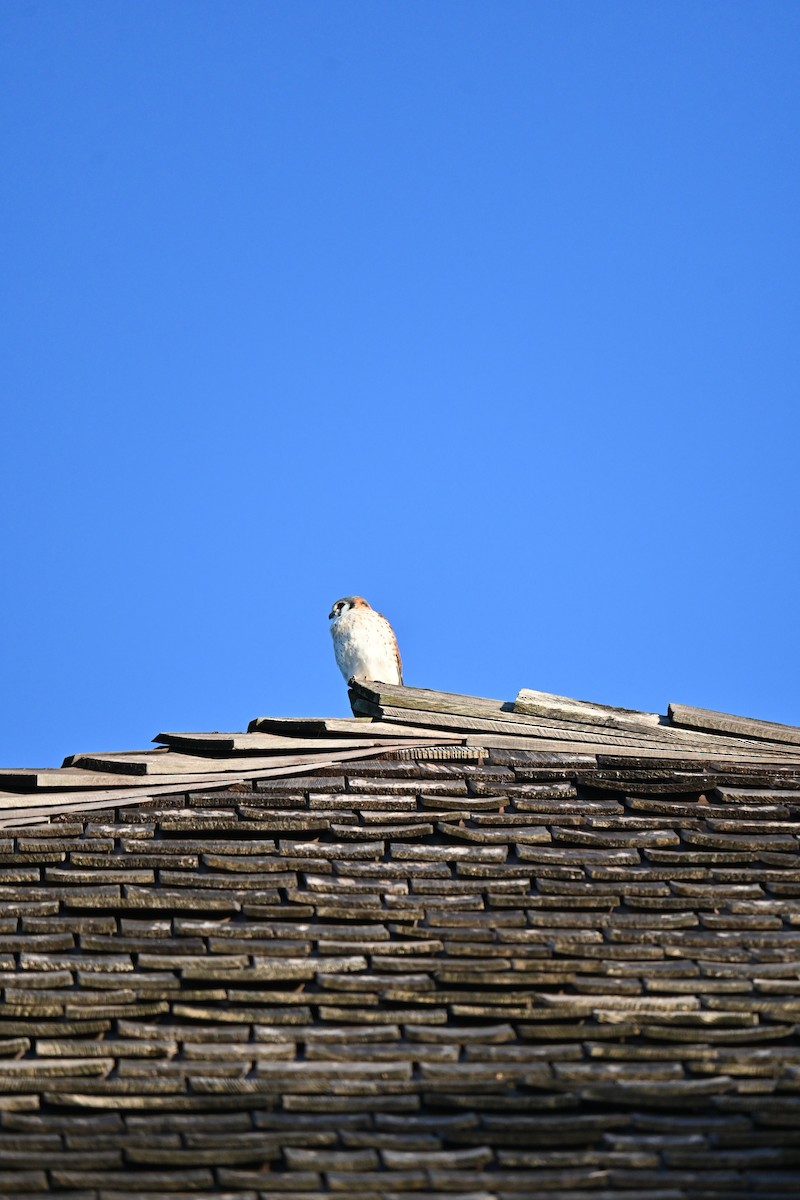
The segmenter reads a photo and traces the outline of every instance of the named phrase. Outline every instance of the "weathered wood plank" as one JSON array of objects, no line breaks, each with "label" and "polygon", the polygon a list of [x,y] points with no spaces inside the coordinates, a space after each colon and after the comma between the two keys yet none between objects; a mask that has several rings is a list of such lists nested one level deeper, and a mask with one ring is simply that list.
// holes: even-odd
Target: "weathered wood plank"
[{"label": "weathered wood plank", "polygon": [[[502,701],[396,686],[355,679],[351,683],[351,696],[357,711],[372,715],[381,715],[384,720],[397,720],[412,724],[428,724],[473,730],[484,729],[494,732],[522,733],[526,736],[563,737],[570,732],[583,738],[595,736],[599,727],[595,721],[587,722],[574,716],[549,717],[515,712],[512,704]],[[658,724],[659,718],[653,714],[642,714],[655,717],[655,723],[648,721],[632,730],[617,729],[613,732],[621,739],[620,744],[639,745],[672,743],[677,746],[731,746],[741,751],[741,743],[729,738],[718,738],[709,743],[709,736]],[[759,753],[772,753],[762,746],[757,746]],[[462,721],[453,721],[452,717],[462,717]]]},{"label": "weathered wood plank", "polygon": [[[282,734],[288,736],[321,736],[326,730],[329,719],[322,717],[284,717],[262,716],[250,721],[248,725],[248,733],[261,732]],[[371,724],[370,719],[366,718],[342,718],[343,723],[362,727]]]},{"label": "weathered wood plank", "polygon": [[748,718],[680,704],[670,703],[668,707],[668,715],[674,725],[691,729],[732,734],[753,739],[762,739],[766,741],[800,745],[800,728],[778,723]]},{"label": "weathered wood plank", "polygon": [[[432,726],[443,729],[455,729],[473,732],[483,731],[535,738],[539,737],[580,740],[588,737],[603,736],[603,731],[595,726],[587,726],[572,722],[538,719],[500,709],[493,715],[473,715],[452,713],[440,710],[407,710],[386,704],[381,706],[385,725],[395,720],[411,722],[419,726]],[[635,747],[661,744],[662,739],[658,735],[636,734],[610,730],[606,733],[607,743]]]},{"label": "weathered wood plank", "polygon": [[[278,739],[274,746],[276,754],[223,757],[181,753],[161,749],[126,758],[120,772],[129,775],[132,764],[138,768],[137,774],[150,777],[229,772],[238,773],[245,764],[248,769],[268,768],[295,761],[296,755],[357,750],[377,750],[397,744],[396,739],[376,738],[330,740]],[[103,758],[90,755],[77,755],[74,760],[76,767],[85,764],[88,769],[97,769],[103,764],[112,772],[116,772],[118,764],[124,761],[116,757]],[[287,756],[286,750],[297,752]]]},{"label": "weathered wood plank", "polygon": [[363,748],[381,741],[397,742],[401,738],[371,733],[371,723],[367,722],[361,729],[359,737],[347,736],[291,737],[264,733],[240,734],[216,734],[205,736],[201,734],[159,734],[157,740],[162,741],[173,752],[207,757],[210,762],[221,762],[228,751],[243,757],[295,751],[300,752],[323,752],[333,748],[352,749]]},{"label": "weathered wood plank", "polygon": [[[466,745],[470,747],[483,747],[490,749],[522,750],[526,751],[589,754],[595,756],[601,755],[609,746],[608,740],[599,737],[595,740],[559,739],[555,737],[526,738],[487,733],[483,734],[467,734]],[[764,767],[771,767],[772,760],[746,753],[704,751],[698,754],[693,761],[704,766],[716,764],[721,766],[726,763],[749,762]],[[643,747],[631,747],[631,757],[666,759],[682,762],[687,761],[687,750],[667,747]],[[617,755],[624,758],[625,750],[614,743],[614,748]],[[626,785],[620,784],[620,790],[626,790]]]},{"label": "weathered wood plank", "polygon": [[541,738],[529,738],[491,733],[467,735],[466,744],[471,747],[484,747],[488,749],[500,749],[530,751],[545,753],[570,753],[595,755],[600,747],[598,743],[587,741],[559,739],[555,737]]},{"label": "weathered wood plank", "polygon": [[338,720],[311,718],[304,731],[297,727],[297,719],[288,719],[288,730],[259,730],[259,722],[270,718],[259,718],[249,723],[248,733],[159,733],[153,740],[173,750],[191,751],[197,754],[219,754],[226,751],[234,751],[238,754],[252,754],[277,750],[330,748],[330,746],[348,746],[352,748],[374,742],[375,738],[390,738],[395,741],[404,738],[419,738],[421,732],[413,727],[405,728],[382,721],[347,719]]},{"label": "weathered wood plank", "polygon": [[[166,748],[157,747],[156,749],[148,748],[139,751],[78,753],[66,756],[61,768],[75,767],[90,770],[111,772],[117,774],[143,775],[147,773],[147,767],[142,765],[141,761],[144,757],[152,755],[162,755],[167,753]],[[98,767],[97,763],[103,763],[103,767]]]},{"label": "weathered wood plank", "polygon": [[382,707],[392,706],[406,710],[434,711],[471,716],[495,716],[507,710],[512,712],[513,706],[504,701],[420,688],[413,688],[354,678],[350,680],[351,692]]},{"label": "weathered wood plank", "polygon": [[[242,769],[235,773],[192,775],[181,775],[167,783],[161,777],[158,782],[147,786],[140,779],[135,784],[94,792],[45,792],[31,796],[18,796],[19,808],[0,811],[0,827],[14,827],[16,817],[20,817],[28,824],[33,817],[45,820],[54,815],[79,811],[127,806],[132,803],[174,794],[199,786],[206,790],[224,789],[234,782],[265,778],[290,776],[352,760],[374,757],[381,749],[372,747],[367,749],[350,750],[316,755],[294,755],[283,759],[273,758],[269,768]],[[447,738],[422,738],[415,744],[421,747],[439,747]],[[0,809],[4,802],[0,797]]]},{"label": "weathered wood plank", "polygon": [[115,773],[65,768],[43,768],[41,769],[0,769],[0,787],[16,793],[32,793],[42,790],[84,789],[88,787],[102,787],[117,786],[118,778]]},{"label": "weathered wood plank", "polygon": [[578,720],[583,723],[619,729],[639,729],[643,726],[651,729],[659,726],[664,719],[659,714],[614,707],[523,688],[519,692],[514,703],[514,712],[549,717],[559,720]]},{"label": "weathered wood plank", "polygon": [[354,736],[419,737],[418,730],[412,725],[406,726],[373,719],[367,716],[348,718],[280,718],[262,717],[252,720],[248,726],[248,733],[262,732],[280,734],[287,736],[318,737],[328,734],[352,735]]},{"label": "weathered wood plank", "polygon": [[395,720],[412,721],[421,728],[458,731],[476,735],[470,738],[470,744],[479,744],[479,735],[505,735],[537,742],[541,739],[591,744],[593,753],[610,748],[633,753],[648,753],[654,755],[733,758],[755,761],[784,762],[787,758],[787,752],[770,748],[761,743],[709,736],[694,737],[683,731],[659,730],[651,734],[646,731],[637,733],[569,722],[539,720],[503,711],[498,718],[452,714],[438,711],[408,710],[386,705],[380,709],[386,723]]},{"label": "weathered wood plank", "polygon": [[258,733],[222,732],[160,732],[153,738],[153,742],[165,746],[169,749],[214,754],[234,751],[251,752],[255,750],[262,750],[270,746],[272,738],[264,740]]}]

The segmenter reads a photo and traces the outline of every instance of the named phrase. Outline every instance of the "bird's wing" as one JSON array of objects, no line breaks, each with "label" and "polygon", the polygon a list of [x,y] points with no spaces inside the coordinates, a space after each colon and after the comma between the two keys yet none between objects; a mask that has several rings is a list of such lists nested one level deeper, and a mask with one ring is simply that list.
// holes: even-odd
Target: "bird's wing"
[{"label": "bird's wing", "polygon": [[402,662],[398,642],[392,626],[388,619],[381,613],[377,613],[383,623],[385,629],[388,634],[390,643],[397,668],[398,676],[400,685],[403,685],[402,670]]}]

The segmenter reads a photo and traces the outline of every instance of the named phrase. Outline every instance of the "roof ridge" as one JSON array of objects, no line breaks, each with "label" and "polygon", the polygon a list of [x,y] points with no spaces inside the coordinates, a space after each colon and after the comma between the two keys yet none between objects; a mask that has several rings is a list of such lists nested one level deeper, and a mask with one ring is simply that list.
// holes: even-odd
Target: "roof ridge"
[{"label": "roof ridge", "polygon": [[522,688],[513,702],[353,678],[349,681],[354,718],[256,718],[243,733],[160,733],[154,740],[161,744],[147,750],[69,755],[61,768],[0,771],[0,824],[46,819],[59,813],[99,807],[114,807],[198,788],[217,789],[248,781],[292,775],[362,758],[485,760],[487,755],[517,754],[541,761],[549,759],[598,766],[609,757],[634,764],[675,763],[660,769],[674,771],[685,761],[711,772],[745,768],[758,777],[800,769],[800,728],[670,704],[667,717]]}]

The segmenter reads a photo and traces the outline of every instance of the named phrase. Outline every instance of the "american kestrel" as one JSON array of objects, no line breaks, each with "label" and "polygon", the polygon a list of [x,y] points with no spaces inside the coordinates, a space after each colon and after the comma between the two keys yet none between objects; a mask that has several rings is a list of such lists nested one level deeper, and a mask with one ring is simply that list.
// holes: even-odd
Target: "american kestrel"
[{"label": "american kestrel", "polygon": [[329,615],[331,633],[333,638],[336,661],[345,679],[357,676],[389,684],[402,684],[402,662],[395,634],[388,620],[373,608],[361,596],[349,596],[336,601]]}]

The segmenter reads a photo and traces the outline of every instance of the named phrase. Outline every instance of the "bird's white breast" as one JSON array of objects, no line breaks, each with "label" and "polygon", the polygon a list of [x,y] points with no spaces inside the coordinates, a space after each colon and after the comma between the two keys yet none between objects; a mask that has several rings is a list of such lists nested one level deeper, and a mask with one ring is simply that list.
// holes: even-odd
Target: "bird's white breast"
[{"label": "bird's white breast", "polygon": [[397,661],[397,645],[392,629],[387,620],[372,609],[354,608],[346,611],[331,622],[331,631],[334,643],[336,661],[344,677],[361,676],[386,683],[400,683]]}]

